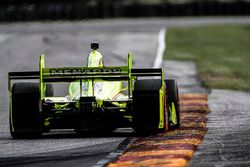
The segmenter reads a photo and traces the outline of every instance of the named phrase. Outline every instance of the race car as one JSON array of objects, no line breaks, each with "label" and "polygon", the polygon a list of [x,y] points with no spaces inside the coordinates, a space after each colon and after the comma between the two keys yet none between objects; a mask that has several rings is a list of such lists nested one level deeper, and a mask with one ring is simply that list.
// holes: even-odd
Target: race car
[{"label": "race car", "polygon": [[[32,138],[41,137],[43,133],[48,133],[53,129],[73,129],[78,133],[82,133],[86,131],[111,132],[118,128],[131,127],[137,133],[141,133],[145,134],[166,132],[169,128],[176,128],[180,126],[179,101],[178,89],[176,81],[171,79],[164,79],[164,70],[161,68],[132,68],[132,54],[128,53],[128,61],[126,66],[103,66],[103,58],[99,50],[99,43],[91,43],[91,51],[88,58],[87,66],[83,67],[62,67],[64,68],[45,67],[44,59],[44,55],[40,55],[40,64],[39,71],[8,72],[8,86],[10,98],[10,109],[9,113],[10,133],[13,138]],[[53,87],[56,84],[62,82],[69,83],[68,95],[61,97],[54,96]]]}]

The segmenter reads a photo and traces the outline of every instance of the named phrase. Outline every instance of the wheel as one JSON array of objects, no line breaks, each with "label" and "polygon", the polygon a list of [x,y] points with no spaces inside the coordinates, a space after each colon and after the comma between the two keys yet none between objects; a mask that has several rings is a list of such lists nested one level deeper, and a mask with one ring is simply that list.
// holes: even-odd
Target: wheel
[{"label": "wheel", "polygon": [[166,87],[166,92],[167,96],[166,100],[167,110],[168,108],[169,119],[170,127],[173,128],[179,128],[180,126],[180,109],[179,96],[177,83],[176,81],[171,79],[167,79],[166,81],[165,79]]},{"label": "wheel", "polygon": [[[139,133],[145,134],[146,133],[152,133],[163,132],[167,130],[168,126],[167,112],[165,106],[165,93],[160,91],[162,83],[160,79],[149,79],[147,80],[139,80],[134,83],[133,100],[133,127],[136,132]],[[162,115],[161,111],[159,110],[163,109],[164,114]],[[161,123],[164,126],[160,126]],[[159,105],[164,105],[162,106]]]},{"label": "wheel", "polygon": [[12,93],[10,101],[10,132],[12,137],[15,138],[33,138],[40,137],[42,134],[41,118],[39,110],[39,103],[40,97],[39,84],[37,83],[14,83],[12,89]]}]

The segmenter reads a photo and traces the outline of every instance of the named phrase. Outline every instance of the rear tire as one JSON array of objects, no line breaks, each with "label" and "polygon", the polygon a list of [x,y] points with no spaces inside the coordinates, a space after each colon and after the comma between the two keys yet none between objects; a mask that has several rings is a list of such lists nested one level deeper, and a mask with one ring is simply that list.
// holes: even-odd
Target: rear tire
[{"label": "rear tire", "polygon": [[[167,79],[166,81],[165,79],[166,87],[166,95],[167,93],[166,103],[169,116],[170,114],[169,120],[171,129],[172,128],[179,128],[180,126],[180,109],[179,96],[177,82],[175,80],[171,79]],[[172,110],[176,112],[171,114],[175,114],[175,120],[172,120],[171,118],[170,109],[174,108],[173,107],[176,109]]]},{"label": "rear tire", "polygon": [[168,119],[166,119],[167,115],[166,116],[167,113],[165,109],[165,105],[163,106],[164,108],[164,112],[165,112],[163,117],[164,121],[164,126],[163,128],[159,128],[160,116],[160,91],[162,83],[160,79],[149,79],[147,80],[139,80],[134,83],[133,100],[133,127],[136,132],[141,134],[145,134],[161,132],[165,132],[167,129]]},{"label": "rear tire", "polygon": [[10,101],[10,132],[12,137],[15,138],[36,138],[41,136],[42,134],[42,128],[41,117],[39,109],[40,94],[39,85],[38,83],[14,83],[12,89],[12,97]]}]

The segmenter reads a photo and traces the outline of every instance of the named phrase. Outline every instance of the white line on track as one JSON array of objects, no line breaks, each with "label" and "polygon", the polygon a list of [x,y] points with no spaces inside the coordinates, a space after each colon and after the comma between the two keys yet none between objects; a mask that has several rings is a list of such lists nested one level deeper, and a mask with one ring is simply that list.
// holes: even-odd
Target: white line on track
[{"label": "white line on track", "polygon": [[158,36],[158,45],[156,57],[154,63],[153,68],[161,68],[162,64],[164,51],[166,46],[165,43],[165,35],[167,32],[168,31],[164,28],[162,28],[159,33]]}]

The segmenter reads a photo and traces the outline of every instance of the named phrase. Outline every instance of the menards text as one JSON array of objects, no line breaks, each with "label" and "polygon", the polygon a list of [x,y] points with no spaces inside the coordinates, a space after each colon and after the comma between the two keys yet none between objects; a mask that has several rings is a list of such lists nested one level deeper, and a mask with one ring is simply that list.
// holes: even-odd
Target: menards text
[{"label": "menards text", "polygon": [[63,69],[50,69],[49,71],[50,75],[62,75],[69,74],[67,75],[74,74],[83,74],[100,73],[120,73],[121,71],[121,69],[119,68],[89,68],[91,69],[87,68],[86,69],[84,68],[65,68]]}]

